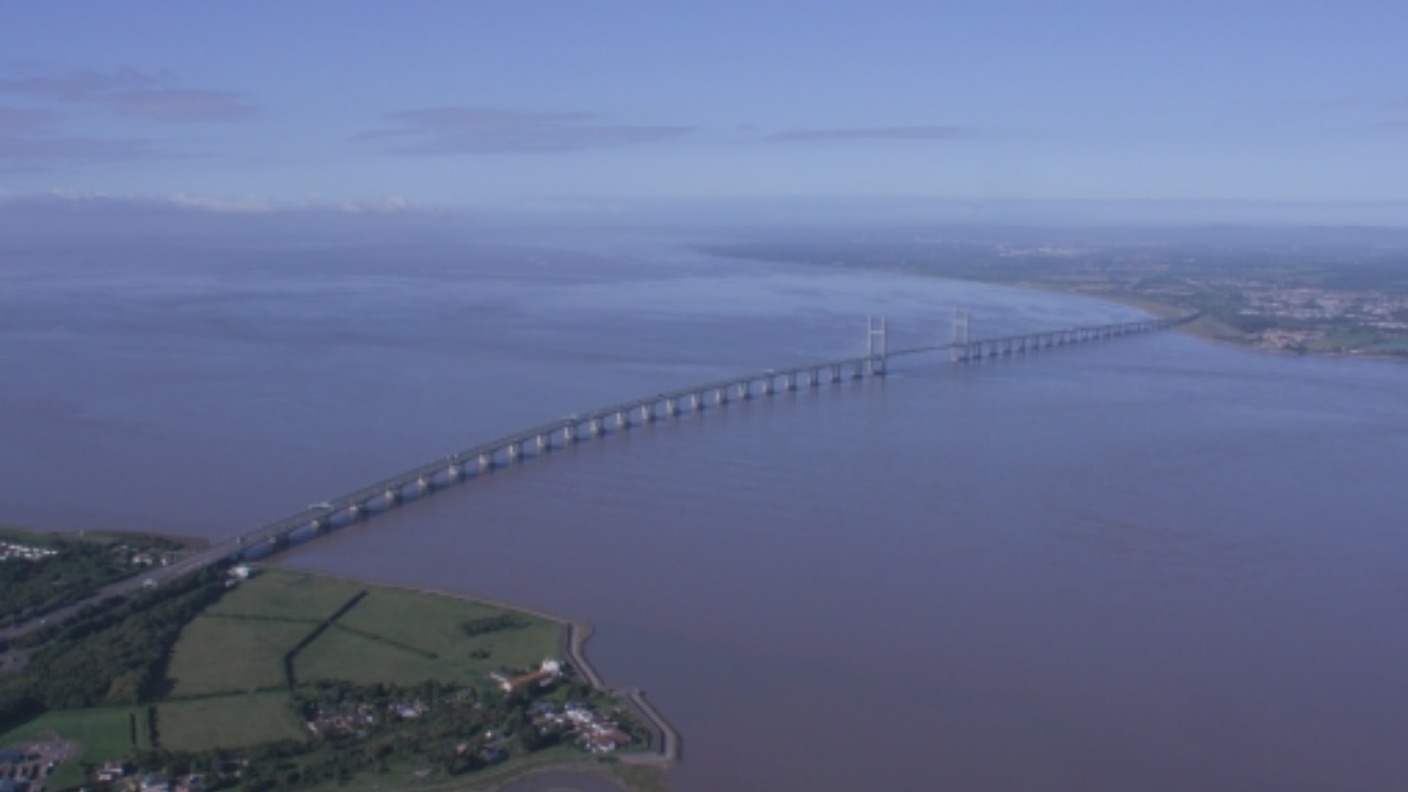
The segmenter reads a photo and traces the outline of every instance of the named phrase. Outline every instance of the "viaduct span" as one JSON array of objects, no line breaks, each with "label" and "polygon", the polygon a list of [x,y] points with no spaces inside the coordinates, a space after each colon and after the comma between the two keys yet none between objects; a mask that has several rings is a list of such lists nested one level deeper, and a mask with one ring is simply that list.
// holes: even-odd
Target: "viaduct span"
[{"label": "viaduct span", "polygon": [[867,353],[862,356],[812,363],[789,368],[769,369],[646,396],[577,413],[486,442],[402,472],[264,526],[210,551],[222,550],[221,557],[240,554],[264,544],[278,551],[297,534],[312,537],[336,527],[398,506],[408,497],[418,497],[500,467],[513,465],[560,448],[681,415],[775,394],[885,375],[890,358],[948,350],[954,363],[969,363],[983,359],[1032,352],[1163,329],[1195,318],[1190,316],[1081,327],[985,339],[972,339],[969,314],[957,313],[954,320],[954,343],[890,350],[885,319],[872,317],[867,328]]},{"label": "viaduct span", "polygon": [[503,467],[521,463],[557,449],[687,413],[722,408],[727,404],[830,384],[884,375],[892,358],[947,350],[953,363],[966,364],[989,358],[1028,353],[1164,329],[1196,318],[1196,313],[1178,317],[1071,328],[985,339],[972,339],[969,314],[955,313],[953,343],[890,350],[885,319],[872,317],[868,323],[866,355],[756,372],[650,395],[578,413],[485,442],[388,477],[328,501],[312,504],[302,511],[206,549],[154,574],[157,579],[177,576],[212,563],[280,551],[294,541],[315,537],[342,525],[385,512],[407,501]]}]

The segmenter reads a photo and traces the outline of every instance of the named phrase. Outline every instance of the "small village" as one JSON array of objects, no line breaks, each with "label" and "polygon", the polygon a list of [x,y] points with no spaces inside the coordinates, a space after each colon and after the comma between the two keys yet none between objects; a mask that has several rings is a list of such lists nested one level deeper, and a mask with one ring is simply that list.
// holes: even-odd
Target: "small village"
[{"label": "small village", "polygon": [[57,550],[5,541],[0,541],[0,561],[19,560],[34,562],[57,555]]},{"label": "small village", "polygon": [[[562,662],[548,658],[535,669],[493,672],[489,679],[505,699],[515,694],[526,693],[525,725],[541,744],[567,743],[593,755],[605,755],[627,748],[637,741],[617,721],[592,704],[578,700],[558,701],[538,696],[555,688],[565,675]],[[305,702],[305,726],[310,740],[363,740],[395,725],[430,718],[438,708],[484,710],[472,688],[455,691],[433,690],[434,696],[398,695],[375,701],[358,697],[356,688],[323,688],[326,701]],[[249,762],[229,759],[189,768],[192,772],[171,775],[147,771],[127,757],[84,757],[92,768],[89,777],[95,786],[122,792],[204,792],[237,784]],[[44,792],[44,776],[58,763],[82,752],[76,743],[57,741],[0,749],[0,792]],[[507,761],[525,740],[502,725],[467,736],[456,748],[459,755],[470,753],[484,766]]]},{"label": "small village", "polygon": [[[116,562],[134,567],[166,566],[178,557],[176,552],[137,547],[126,543],[116,543],[107,548],[111,558]],[[0,540],[0,561],[17,560],[36,562],[57,556],[60,552],[57,548]]]},{"label": "small village", "polygon": [[61,740],[28,743],[0,748],[0,792],[43,792],[47,776],[59,763],[69,759],[79,749],[75,743]]}]

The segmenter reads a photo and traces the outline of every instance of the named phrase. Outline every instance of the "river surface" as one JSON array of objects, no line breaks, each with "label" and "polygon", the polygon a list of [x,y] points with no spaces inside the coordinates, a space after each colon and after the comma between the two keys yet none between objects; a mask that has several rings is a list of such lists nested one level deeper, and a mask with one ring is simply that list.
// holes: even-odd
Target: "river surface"
[{"label": "river surface", "polygon": [[[682,734],[686,753],[671,779],[682,792],[770,790],[1408,790],[1408,367],[1387,362],[1262,356],[1164,332],[960,368],[937,355],[896,360],[889,378],[779,395],[633,430],[495,473],[293,550],[284,564],[517,602],[596,624],[589,653],[610,684],[640,687]],[[1076,298],[875,273],[708,259],[674,246],[594,245],[581,248],[449,244],[390,249],[299,246],[217,253],[131,245],[103,254],[8,255],[0,264],[0,523],[44,528],[157,530],[222,539],[416,464],[523,427],[613,401],[757,369],[860,354],[869,312],[888,316],[892,348],[946,341],[953,308],[972,310],[975,337],[1136,318],[1131,309]]]}]

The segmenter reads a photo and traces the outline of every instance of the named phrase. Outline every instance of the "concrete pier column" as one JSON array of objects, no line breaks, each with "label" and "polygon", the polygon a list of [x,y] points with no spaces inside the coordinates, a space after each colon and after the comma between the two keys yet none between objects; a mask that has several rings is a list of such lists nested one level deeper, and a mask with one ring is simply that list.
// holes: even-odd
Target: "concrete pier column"
[{"label": "concrete pier column", "polygon": [[727,386],[716,388],[715,393],[715,405],[724,405],[728,403],[729,399]]},{"label": "concrete pier column", "polygon": [[478,457],[477,463],[480,470],[489,470],[493,465],[493,457],[491,453],[481,453]]},{"label": "concrete pier column", "polygon": [[457,464],[452,464],[447,467],[445,473],[448,481],[452,483],[458,481],[462,474],[461,467]]},{"label": "concrete pier column", "polygon": [[642,405],[640,409],[640,414],[642,423],[651,423],[654,419],[654,414],[653,405],[646,404],[648,405]]},{"label": "concrete pier column", "polygon": [[738,398],[746,400],[752,398],[751,383],[746,381],[738,384],[739,391]]},{"label": "concrete pier column", "polygon": [[616,427],[619,429],[623,429],[629,427],[629,418],[625,410],[621,410],[616,412]]},{"label": "concrete pier column", "polygon": [[316,535],[321,533],[327,529],[328,525],[321,519],[313,519],[309,525],[310,530]]},{"label": "concrete pier column", "polygon": [[509,463],[517,462],[521,456],[523,451],[521,442],[512,442],[507,447],[507,455]]},{"label": "concrete pier column", "polygon": [[678,409],[677,400],[674,398],[667,398],[665,401],[665,407],[667,416],[674,417],[678,415]]},{"label": "concrete pier column", "polygon": [[568,445],[575,444],[577,440],[577,427],[575,423],[569,423],[564,425],[562,429],[564,445]]},{"label": "concrete pier column", "polygon": [[772,376],[767,376],[762,383],[762,395],[767,396],[772,396],[774,389],[774,381]]},{"label": "concrete pier column", "polygon": [[401,497],[399,491],[388,489],[383,495],[383,499],[385,507],[391,507],[399,504]]},{"label": "concrete pier column", "polygon": [[417,478],[416,486],[419,493],[423,494],[430,489],[430,483],[424,476]]},{"label": "concrete pier column", "polygon": [[539,433],[535,438],[535,443],[537,451],[540,453],[551,450],[551,439],[549,435]]},{"label": "concrete pier column", "polygon": [[363,515],[364,509],[363,504],[353,504],[348,507],[349,518],[355,521]]},{"label": "concrete pier column", "polygon": [[603,422],[598,416],[591,419],[589,426],[589,431],[592,436],[600,436],[604,430]]},{"label": "concrete pier column", "polygon": [[703,409],[704,401],[702,392],[697,392],[690,395],[690,408],[694,411],[699,411]]}]

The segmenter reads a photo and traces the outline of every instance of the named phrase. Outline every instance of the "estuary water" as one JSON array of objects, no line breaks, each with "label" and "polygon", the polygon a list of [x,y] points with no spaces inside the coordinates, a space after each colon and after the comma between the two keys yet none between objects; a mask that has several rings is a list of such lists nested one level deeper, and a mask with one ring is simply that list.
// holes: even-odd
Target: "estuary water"
[{"label": "estuary water", "polygon": [[[1267,357],[1164,332],[957,368],[938,355],[895,360],[890,377],[753,400],[585,443],[440,493],[292,551],[285,564],[516,602],[596,624],[589,653],[610,684],[641,688],[683,735],[686,754],[671,776],[678,790],[1408,790],[1408,523],[1408,367],[1378,361]],[[606,245],[474,245],[348,248],[315,245],[224,251],[124,247],[102,254],[14,255],[0,263],[0,523],[46,528],[156,530],[221,539],[437,456],[567,413],[730,374],[861,353],[867,313],[887,315],[894,347],[946,341],[952,309],[970,309],[977,337],[1135,318],[1132,309],[1073,297],[868,272],[717,260],[676,245]]]}]

